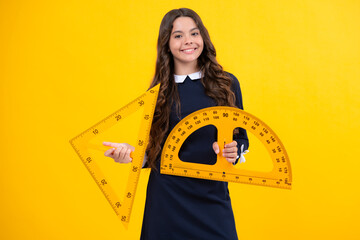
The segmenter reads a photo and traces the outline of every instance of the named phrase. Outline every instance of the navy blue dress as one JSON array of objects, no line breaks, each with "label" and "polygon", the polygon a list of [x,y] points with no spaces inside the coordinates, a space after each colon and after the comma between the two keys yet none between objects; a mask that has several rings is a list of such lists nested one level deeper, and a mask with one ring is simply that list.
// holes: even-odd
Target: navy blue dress
[{"label": "navy blue dress", "polygon": [[[215,181],[160,174],[160,162],[158,158],[157,165],[158,171],[152,170],[148,181],[147,194],[141,236],[141,240],[233,240],[238,239],[235,224],[227,182]],[[216,163],[216,155],[212,149],[212,145],[216,140],[217,129],[210,125],[198,130],[189,136],[181,148],[179,154],[179,158],[183,161],[211,164]],[[216,106],[216,102],[205,94],[205,91],[200,79],[191,80],[188,76],[184,82],[177,84],[181,105],[181,118],[185,117],[193,112],[203,108]],[[232,88],[236,96],[236,105],[243,110],[240,86],[236,78],[230,74],[233,81]],[[243,128],[239,132],[234,138],[238,143],[238,149],[244,143],[244,150],[248,148],[248,140],[246,132]],[[173,105],[170,117],[169,133],[180,120],[176,113],[175,108]]]}]

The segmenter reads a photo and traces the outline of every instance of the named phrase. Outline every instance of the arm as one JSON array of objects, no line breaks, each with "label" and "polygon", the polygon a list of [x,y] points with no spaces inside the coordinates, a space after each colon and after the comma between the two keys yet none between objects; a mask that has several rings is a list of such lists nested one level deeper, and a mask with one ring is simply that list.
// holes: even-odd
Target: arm
[{"label": "arm", "polygon": [[[234,132],[233,139],[234,141],[225,145],[222,155],[226,158],[228,162],[235,164],[240,161],[240,163],[245,161],[244,154],[248,152],[249,143],[247,135],[246,130],[242,128],[236,128]],[[232,86],[231,88],[235,95],[235,104],[237,108],[243,109],[242,97],[239,83],[235,76],[229,73],[228,73],[232,80]],[[220,154],[220,149],[218,143],[214,141],[213,145],[213,149],[216,154]]]},{"label": "arm", "polygon": [[[249,146],[249,142],[246,130],[242,128],[236,128],[233,138],[237,143],[238,151],[238,158],[235,162],[234,164],[236,164],[239,160],[241,164],[241,162],[245,162],[245,159],[243,155],[248,151]],[[239,82],[235,76],[229,73],[230,76],[233,81],[232,84],[232,89],[235,95],[235,106],[243,110],[243,104],[241,91]]]}]

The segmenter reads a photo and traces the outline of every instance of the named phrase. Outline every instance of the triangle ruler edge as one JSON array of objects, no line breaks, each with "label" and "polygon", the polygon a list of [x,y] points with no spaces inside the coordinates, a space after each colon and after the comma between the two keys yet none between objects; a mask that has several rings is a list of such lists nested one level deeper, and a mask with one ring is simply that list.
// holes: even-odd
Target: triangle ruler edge
[{"label": "triangle ruler edge", "polygon": [[[142,166],[143,161],[152,123],[153,115],[157,100],[160,84],[158,84],[134,100],[88,129],[69,141],[102,192],[121,221],[127,230],[131,213]],[[88,141],[110,128],[123,119],[142,108],[144,108],[143,112],[141,124],[138,135],[135,150],[131,155],[133,159],[130,168],[131,170],[128,177],[125,194],[121,200],[116,195],[109,182],[102,172],[97,163],[98,159],[96,159],[89,153],[89,149],[105,150],[110,149],[103,146],[95,146]]]}]

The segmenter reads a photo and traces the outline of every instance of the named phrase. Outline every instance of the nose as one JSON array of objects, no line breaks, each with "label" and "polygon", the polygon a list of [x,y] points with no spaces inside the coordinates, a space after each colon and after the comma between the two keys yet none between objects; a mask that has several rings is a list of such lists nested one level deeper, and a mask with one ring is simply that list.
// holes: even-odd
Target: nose
[{"label": "nose", "polygon": [[186,45],[191,45],[192,44],[192,40],[190,36],[185,36],[184,43]]}]

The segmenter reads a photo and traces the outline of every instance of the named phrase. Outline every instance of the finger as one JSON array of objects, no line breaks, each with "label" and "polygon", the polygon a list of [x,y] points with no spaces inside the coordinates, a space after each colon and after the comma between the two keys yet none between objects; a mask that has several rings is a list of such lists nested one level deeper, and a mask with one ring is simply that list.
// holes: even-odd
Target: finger
[{"label": "finger", "polygon": [[237,145],[237,143],[238,142],[234,141],[230,143],[225,145],[225,149],[226,148],[236,147]]},{"label": "finger", "polygon": [[212,147],[213,147],[214,152],[217,154],[219,154],[220,150],[219,146],[217,142],[214,142]]},{"label": "finger", "polygon": [[116,148],[119,147],[120,144],[119,143],[107,142],[103,142],[104,147],[105,146],[108,146]]},{"label": "finger", "polygon": [[122,147],[119,153],[119,157],[121,162],[123,162],[126,158],[127,160],[127,158],[126,154],[128,149],[124,147],[123,149]]},{"label": "finger", "polygon": [[112,149],[108,149],[108,150],[104,152],[104,155],[107,157],[112,157],[114,152],[115,148],[110,148]]},{"label": "finger", "polygon": [[123,147],[119,146],[121,147],[115,149],[113,156],[113,157],[116,162],[120,162],[121,160],[120,153]]},{"label": "finger", "polygon": [[229,153],[233,152],[237,152],[238,150],[238,148],[236,147],[232,147],[230,148],[224,148],[223,152]]},{"label": "finger", "polygon": [[231,153],[223,153],[223,156],[226,158],[236,158],[237,156],[237,152],[233,152]]},{"label": "finger", "polygon": [[128,162],[132,162],[132,157],[131,159],[130,153],[133,151],[130,149],[128,149],[126,153],[126,161]]}]

